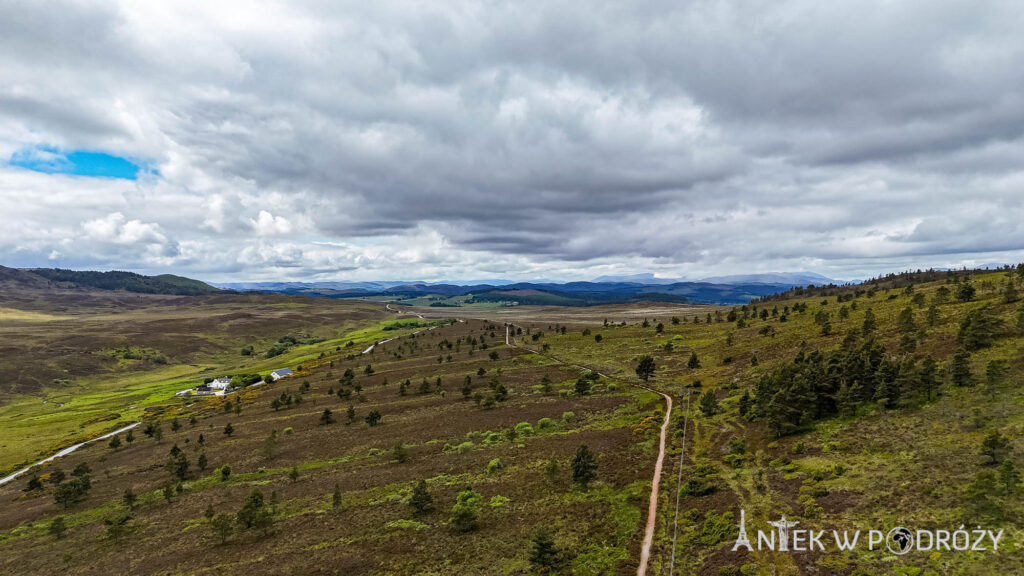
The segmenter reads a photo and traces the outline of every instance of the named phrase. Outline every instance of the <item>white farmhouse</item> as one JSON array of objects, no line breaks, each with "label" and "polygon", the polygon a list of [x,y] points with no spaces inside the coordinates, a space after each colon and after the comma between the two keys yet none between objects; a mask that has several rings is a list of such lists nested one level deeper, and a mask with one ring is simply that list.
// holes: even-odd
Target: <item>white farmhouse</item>
[{"label": "white farmhouse", "polygon": [[216,390],[225,390],[230,386],[231,382],[231,378],[226,376],[216,378],[208,384],[209,388]]},{"label": "white farmhouse", "polygon": [[293,371],[288,368],[284,368],[273,371],[270,375],[269,378],[270,381],[275,381],[281,378],[287,377],[293,375]]}]

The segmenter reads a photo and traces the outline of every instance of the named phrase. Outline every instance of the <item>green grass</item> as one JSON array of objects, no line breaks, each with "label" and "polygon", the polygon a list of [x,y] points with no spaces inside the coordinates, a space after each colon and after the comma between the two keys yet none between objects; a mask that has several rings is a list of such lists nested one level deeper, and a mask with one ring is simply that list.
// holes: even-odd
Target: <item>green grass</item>
[{"label": "green grass", "polygon": [[380,340],[408,334],[422,328],[411,327],[412,322],[403,319],[375,322],[370,325],[318,343],[292,347],[282,354],[269,359],[255,356],[240,362],[237,354],[222,354],[201,365],[170,365],[147,371],[81,379],[74,388],[47,389],[45,405],[37,396],[16,396],[0,408],[0,473],[16,469],[29,462],[43,458],[69,445],[98,436],[131,422],[138,421],[147,411],[171,401],[175,393],[202,383],[203,378],[230,373],[268,373],[276,368],[293,367],[317,361],[321,353],[331,352],[352,342],[351,353],[358,354],[368,345]]}]

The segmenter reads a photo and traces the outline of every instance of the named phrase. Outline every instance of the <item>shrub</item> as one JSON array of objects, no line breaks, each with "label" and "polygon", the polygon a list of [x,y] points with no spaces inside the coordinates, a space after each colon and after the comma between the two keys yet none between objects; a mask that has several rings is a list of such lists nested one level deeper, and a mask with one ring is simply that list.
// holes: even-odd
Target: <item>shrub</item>
[{"label": "shrub", "polygon": [[555,423],[552,419],[544,417],[540,419],[537,424],[537,428],[543,430],[553,428],[557,425]]},{"label": "shrub", "polygon": [[491,474],[495,473],[501,470],[503,466],[502,465],[500,458],[494,458],[488,463],[487,470],[488,473]]},{"label": "shrub", "polygon": [[521,422],[515,425],[515,431],[517,436],[522,437],[529,436],[534,434],[534,430],[531,424],[527,422]]},{"label": "shrub", "polygon": [[490,506],[493,508],[503,508],[507,506],[510,501],[510,499],[504,496],[498,495],[494,495],[490,500]]},{"label": "shrub", "polygon": [[570,411],[565,411],[562,416],[562,420],[567,423],[568,423],[572,422],[575,418],[575,416],[574,412]]},{"label": "shrub", "polygon": [[457,500],[450,513],[449,522],[454,529],[460,532],[467,532],[475,530],[478,526],[479,520],[479,504],[481,496],[477,493],[468,485],[466,489],[459,493]]},{"label": "shrub", "polygon": [[293,434],[293,432],[294,432],[292,427],[286,427],[283,431],[284,434],[289,435]]},{"label": "shrub", "polygon": [[682,490],[682,494],[698,497],[708,495],[713,493],[717,490],[717,486],[703,476],[699,478],[693,478],[684,483]]},{"label": "shrub", "polygon": [[725,541],[736,538],[737,530],[733,520],[733,516],[731,512],[726,512],[719,514],[712,510],[706,513],[704,519],[704,524],[700,535],[697,541],[706,546],[714,546]]}]

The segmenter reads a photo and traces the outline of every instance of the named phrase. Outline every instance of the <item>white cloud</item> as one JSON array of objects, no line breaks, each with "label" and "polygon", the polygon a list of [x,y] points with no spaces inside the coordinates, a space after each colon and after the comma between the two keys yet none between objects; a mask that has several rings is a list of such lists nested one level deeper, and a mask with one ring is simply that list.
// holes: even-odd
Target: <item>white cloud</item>
[{"label": "white cloud", "polygon": [[290,222],[282,216],[275,216],[265,210],[261,210],[256,219],[250,219],[250,223],[257,234],[262,235],[269,235],[286,234],[292,231],[292,226]]},{"label": "white cloud", "polygon": [[[358,278],[586,277],[640,271],[689,276],[810,267],[843,278],[902,268],[1019,258],[1024,245],[1020,193],[1024,180],[1024,88],[1024,15],[1009,1],[939,4],[917,0],[865,7],[857,1],[786,0],[761,5],[704,0],[691,3],[365,3],[357,6],[302,2],[82,3],[55,1],[0,5],[0,203],[8,219],[0,234],[4,264],[169,270],[216,280],[281,277]],[[135,183],[26,172],[3,162],[21,150],[44,155],[49,147],[106,151],[144,160],[158,172]]]},{"label": "white cloud", "polygon": [[89,239],[120,244],[161,244],[167,241],[166,237],[160,231],[160,226],[155,223],[144,223],[137,219],[129,220],[120,212],[115,212],[105,217],[83,222],[82,227]]}]

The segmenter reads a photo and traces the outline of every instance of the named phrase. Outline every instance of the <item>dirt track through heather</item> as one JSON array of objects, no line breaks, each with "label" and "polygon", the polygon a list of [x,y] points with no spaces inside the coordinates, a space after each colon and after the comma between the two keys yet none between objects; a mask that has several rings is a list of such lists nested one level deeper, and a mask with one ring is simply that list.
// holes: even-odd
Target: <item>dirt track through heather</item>
[{"label": "dirt track through heather", "polygon": [[[633,386],[658,394],[664,398],[666,403],[665,418],[660,430],[659,448],[652,479],[652,487],[650,495],[646,527],[641,547],[641,556],[637,571],[637,576],[646,576],[656,525],[659,489],[666,449],[666,441],[673,403],[669,395],[642,385],[632,383]],[[544,356],[557,363],[564,364],[561,360],[526,347],[520,346],[511,332],[512,324],[506,324],[506,345],[519,347],[536,354]],[[587,367],[574,364],[569,364],[579,368],[589,370]],[[604,374],[595,371],[598,375],[607,378]]]}]

